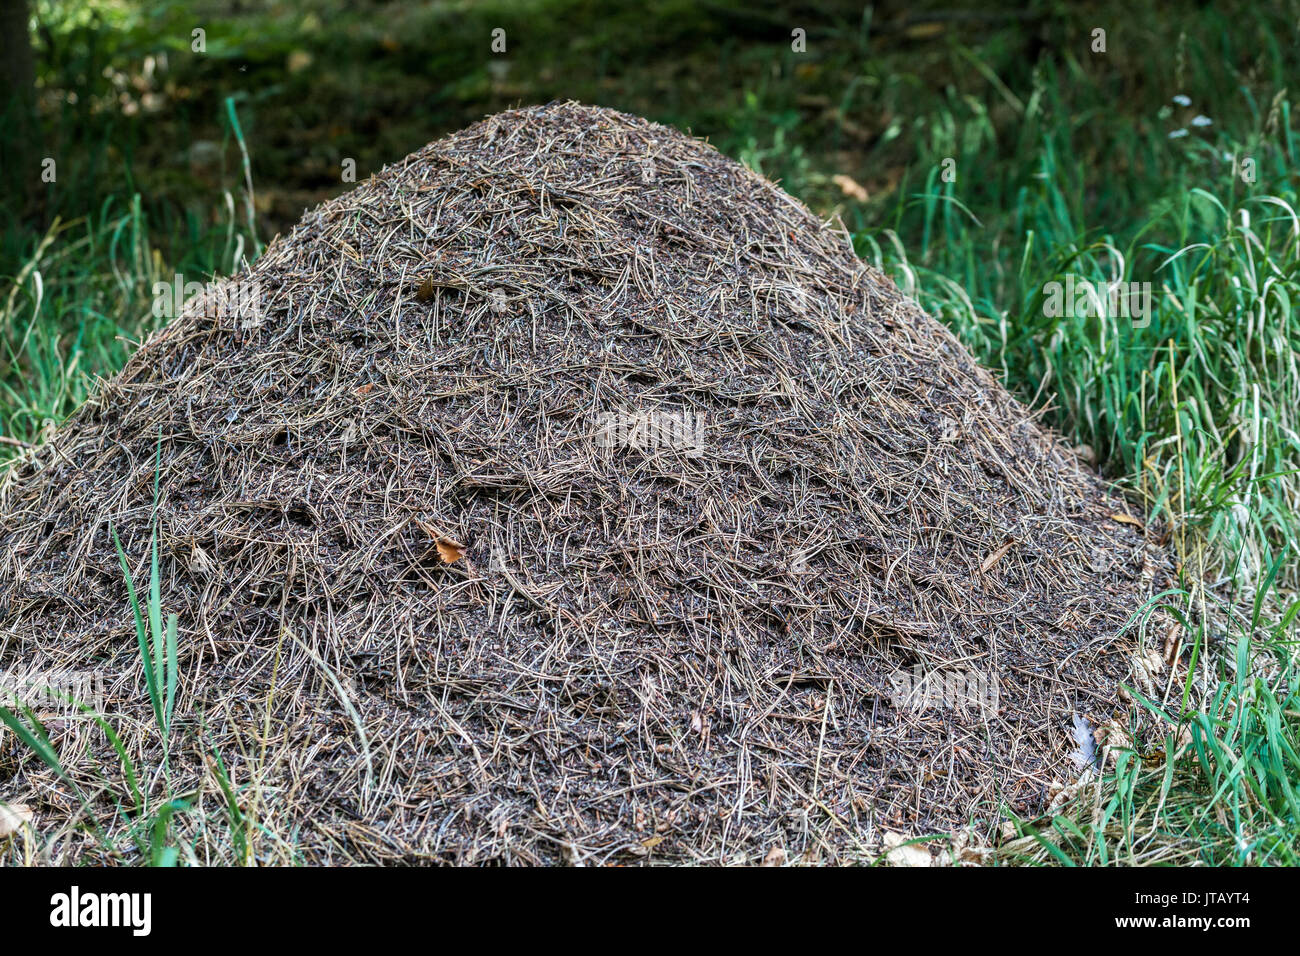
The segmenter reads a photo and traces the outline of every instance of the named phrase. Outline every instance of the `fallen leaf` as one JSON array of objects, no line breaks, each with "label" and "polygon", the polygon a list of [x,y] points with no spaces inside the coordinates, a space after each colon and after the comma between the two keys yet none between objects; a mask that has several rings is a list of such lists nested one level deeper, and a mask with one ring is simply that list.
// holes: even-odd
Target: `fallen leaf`
[{"label": "fallen leaf", "polygon": [[837,174],[832,177],[832,182],[839,187],[844,194],[850,198],[860,202],[868,201],[868,194],[864,187],[847,175]]},{"label": "fallen leaf", "polygon": [[437,551],[441,559],[444,563],[453,563],[465,555],[466,547],[450,539],[442,538],[436,542]]},{"label": "fallen leaf", "polygon": [[1089,769],[1083,772],[1078,781],[1071,784],[1065,785],[1054,781],[1049,787],[1050,798],[1048,808],[1048,813],[1054,813],[1072,802],[1093,783],[1093,771]]},{"label": "fallen leaf", "polygon": [[193,544],[191,556],[189,564],[190,570],[201,575],[211,575],[215,570],[215,565],[212,559],[204,549],[197,544]]},{"label": "fallen leaf", "polygon": [[883,843],[887,850],[886,858],[893,866],[914,867],[928,867],[932,865],[932,861],[929,851],[922,846],[908,843],[909,837],[899,833],[885,832],[883,838]]},{"label": "fallen leaf", "polygon": [[0,801],[0,838],[9,836],[17,832],[25,824],[31,825],[35,816],[26,804],[7,804]]},{"label": "fallen leaf", "polygon": [[941,853],[938,864],[952,866],[975,865],[986,865],[995,851],[992,846],[972,838],[970,833],[959,831],[951,835],[946,852]]},{"label": "fallen leaf", "polygon": [[1098,763],[1108,755],[1111,763],[1117,763],[1121,755],[1126,752],[1140,752],[1139,741],[1118,720],[1112,719],[1095,728],[1093,736],[1099,750]]},{"label": "fallen leaf", "polygon": [[1004,544],[986,558],[980,568],[981,572],[986,572],[992,568],[995,564],[1003,558],[1014,544],[1014,539],[1008,539]]},{"label": "fallen leaf", "polygon": [[1136,518],[1130,515],[1122,513],[1115,513],[1108,516],[1113,520],[1119,523],[1131,525],[1136,527],[1140,530],[1144,528],[1143,523]]}]

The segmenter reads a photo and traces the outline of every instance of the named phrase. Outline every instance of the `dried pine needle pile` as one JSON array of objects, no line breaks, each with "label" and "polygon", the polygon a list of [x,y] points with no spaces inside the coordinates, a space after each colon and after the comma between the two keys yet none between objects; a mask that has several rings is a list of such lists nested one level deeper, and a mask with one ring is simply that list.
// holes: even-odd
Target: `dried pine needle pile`
[{"label": "dried pine needle pile", "polygon": [[[140,767],[162,766],[112,527],[139,582],[148,581],[151,530],[157,521],[163,612],[179,615],[179,694],[170,763],[171,791],[214,798],[213,753],[220,754],[267,856],[307,862],[757,861],[773,849],[825,862],[861,860],[885,831],[926,834],[1042,809],[1052,783],[1074,778],[1072,715],[1115,716],[1140,638],[1123,627],[1165,573],[1166,560],[1107,490],[943,329],[852,253],[847,239],[768,181],[679,132],[606,109],[554,104],[501,114],[429,146],[310,214],[246,273],[193,303],[45,444],[11,470],[0,492],[0,668],[95,670],[106,676],[106,713]],[[32,805],[51,860],[101,859],[71,788],[9,735],[0,744],[0,796]],[[101,730],[80,718],[55,721],[50,733],[73,778],[92,795],[118,763]],[[900,699],[899,679],[983,674],[982,700]],[[90,811],[114,819],[107,795]]]}]

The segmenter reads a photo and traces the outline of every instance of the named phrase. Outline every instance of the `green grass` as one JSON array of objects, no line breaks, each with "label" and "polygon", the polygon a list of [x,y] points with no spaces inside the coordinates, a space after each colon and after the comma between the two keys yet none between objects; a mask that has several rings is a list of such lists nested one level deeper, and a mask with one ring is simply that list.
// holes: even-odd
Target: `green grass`
[{"label": "green grass", "polygon": [[[1168,170],[1161,189],[1148,192],[1139,218],[1129,222],[1100,222],[1088,203],[1090,185],[1079,161],[1071,129],[1048,124],[1014,156],[1002,156],[1002,177],[1023,184],[991,200],[968,187],[962,159],[956,184],[937,182],[938,155],[921,189],[901,196],[890,227],[859,232],[859,251],[894,276],[1026,400],[1052,397],[1047,419],[1076,441],[1089,445],[1109,471],[1149,503],[1152,514],[1174,525],[1184,561],[1200,560],[1238,580],[1256,581],[1278,548],[1300,549],[1295,518],[1300,490],[1293,472],[1300,466],[1300,371],[1292,359],[1300,342],[1300,216],[1293,170],[1300,158],[1288,101],[1279,95],[1267,118],[1185,148],[1133,139],[1123,154]],[[1045,287],[1070,276],[1095,281],[1150,282],[1154,310],[1146,325],[1115,317],[1049,317],[1044,309]],[[1257,181],[1249,186],[1232,177],[1224,156],[1257,160]],[[1046,92],[1030,99],[1045,114],[1061,109]],[[1194,530],[1211,553],[1193,554],[1188,534]],[[977,112],[951,119],[952,127],[981,121]],[[1296,584],[1294,562],[1281,574],[1286,585]],[[1061,90],[1061,78],[1043,89]]]},{"label": "green grass", "polygon": [[[1087,787],[1046,821],[1017,821],[1024,838],[1008,844],[1001,859],[1099,865],[1173,862],[1293,864],[1300,860],[1300,684],[1294,632],[1300,511],[1300,221],[1296,171],[1300,153],[1290,102],[1279,89],[1261,110],[1242,86],[1236,110],[1220,115],[1212,136],[1168,138],[1117,122],[1106,129],[1116,155],[1147,174],[1127,181],[1132,194],[1119,198],[1103,192],[1077,125],[1063,120],[1105,105],[1077,67],[1043,65],[1021,111],[1022,136],[991,165],[980,152],[1001,138],[980,102],[957,102],[927,120],[939,133],[917,164],[916,185],[902,184],[888,225],[870,227],[861,215],[857,248],[947,325],[1016,392],[1073,440],[1090,447],[1103,467],[1166,532],[1184,573],[1184,589],[1160,599],[1179,620],[1197,688],[1190,681],[1160,702],[1132,696],[1167,729],[1162,747],[1117,746],[1099,787]],[[1051,316],[1044,307],[1047,284],[1078,279],[1151,282],[1153,311],[1145,324],[1113,316]],[[1243,182],[1232,161],[1252,157],[1255,182]],[[956,157],[957,181],[944,183],[938,172],[947,156]]]},{"label": "green grass", "polygon": [[[12,700],[16,710],[0,702],[0,720],[28,750],[74,791],[83,818],[109,859],[130,862],[134,860],[158,867],[177,866],[181,856],[174,824],[179,816],[194,816],[205,835],[220,838],[218,831],[229,833],[229,853],[221,853],[224,861],[248,862],[248,822],[220,755],[213,751],[210,765],[219,791],[220,812],[210,818],[202,812],[201,794],[178,795],[172,787],[169,766],[178,683],[177,614],[168,614],[164,625],[156,517],[150,539],[148,592],[142,597],[137,593],[128,558],[115,531],[109,530],[116,547],[134,621],[145,688],[155,720],[153,731],[161,746],[161,775],[131,753],[108,717],[63,694],[70,709],[97,725],[119,760],[116,768],[98,769],[99,790],[89,795],[52,742],[40,717],[19,699]],[[104,825],[96,811],[106,799],[113,804],[115,816],[126,825]],[[115,843],[112,834],[126,833],[130,850]],[[155,798],[149,781],[160,777],[163,793]],[[154,508],[156,512],[160,471],[156,467]],[[195,858],[192,846],[188,858]]]},{"label": "green grass", "polygon": [[158,544],[156,513],[159,490],[161,443],[160,437],[155,473],[154,504],[150,544],[150,577],[147,603],[143,606],[137,593],[127,557],[115,529],[109,528],[119,560],[134,620],[146,688],[162,743],[164,772],[168,769],[172,725],[178,681],[177,662],[177,614],[168,614],[165,631],[162,622]]},{"label": "green grass", "polygon": [[[211,21],[208,56],[189,56],[190,4],[163,5],[146,12],[117,4],[39,5],[59,51],[44,64],[47,138],[60,153],[60,183],[43,194],[43,226],[9,225],[0,242],[0,460],[43,438],[160,323],[150,312],[153,283],[226,274],[297,217],[302,205],[346,189],[335,173],[340,157],[356,157],[361,178],[443,132],[511,104],[566,96],[611,105],[694,130],[848,226],[860,254],[891,275],[1052,425],[1094,454],[1099,465],[1164,532],[1185,573],[1179,589],[1159,599],[1178,619],[1196,683],[1131,694],[1165,739],[1114,747],[1101,778],[1043,820],[1019,821],[996,861],[1095,864],[1300,862],[1300,686],[1294,637],[1300,537],[1300,137],[1286,85],[1300,74],[1300,3],[1187,5],[1161,18],[1135,18],[1126,4],[1102,3],[1087,12],[1036,0],[1015,21],[934,21],[927,36],[858,4],[830,4],[819,21],[800,12],[745,19],[727,5],[659,4],[658,17],[612,4],[563,0],[392,8],[373,18],[318,0]],[[1069,278],[1150,283],[1155,295],[1149,324],[1111,316],[1052,315],[1045,305],[1047,284]],[[135,613],[147,686],[161,691],[158,731],[170,738],[166,633],[151,590]],[[215,757],[222,814],[214,818],[239,861],[258,857],[256,816]],[[175,156],[197,138],[218,143],[221,167],[212,180],[197,177]],[[498,23],[511,35],[508,74],[493,74],[482,37]],[[1108,26],[1108,53],[1092,54],[1087,39],[1092,25]],[[808,54],[789,50],[790,22],[808,27]],[[835,182],[838,173],[862,183],[871,198],[854,201]],[[159,114],[143,111],[142,87],[165,99]],[[168,65],[144,80],[144,58],[165,53]],[[314,66],[286,71],[292,53],[310,53]],[[28,726],[32,748],[45,760],[39,728]],[[1134,627],[1144,628],[1152,608],[1134,609]]]},{"label": "green grass", "polygon": [[1271,576],[1246,618],[1233,620],[1228,631],[1218,635],[1203,624],[1194,624],[1182,614],[1190,594],[1170,594],[1168,608],[1183,621],[1193,669],[1202,661],[1213,669],[1203,701],[1195,699],[1189,677],[1166,704],[1129,689],[1141,708],[1158,720],[1164,737],[1148,748],[1128,745],[1123,739],[1113,747],[1104,773],[1078,789],[1073,798],[1044,820],[1016,822],[1022,839],[1004,848],[1004,863],[1049,861],[1070,865],[1297,865],[1300,861],[1300,798],[1296,792],[1300,773],[1300,692],[1292,627],[1300,605],[1292,601],[1279,621],[1263,613],[1271,594]]},{"label": "green grass", "polygon": [[[180,855],[172,836],[173,817],[191,810],[191,801],[174,796],[171,790],[168,757],[178,678],[177,670],[176,615],[168,615],[165,632],[162,623],[157,532],[155,527],[150,541],[150,587],[144,603],[137,594],[128,561],[115,532],[111,534],[117,548],[134,618],[145,685],[155,718],[155,730],[161,742],[164,796],[154,801],[147,780],[153,776],[145,767],[143,774],[110,721],[85,704],[69,698],[66,703],[99,726],[120,761],[117,770],[101,771],[103,790],[115,806],[117,815],[126,821],[125,832],[129,834],[140,859],[156,866],[175,866]],[[0,703],[0,721],[38,758],[73,790],[87,822],[110,857],[121,853],[109,835],[116,827],[103,827],[96,812],[99,800],[87,794],[51,741],[46,728],[32,708],[15,699],[17,712]]]}]

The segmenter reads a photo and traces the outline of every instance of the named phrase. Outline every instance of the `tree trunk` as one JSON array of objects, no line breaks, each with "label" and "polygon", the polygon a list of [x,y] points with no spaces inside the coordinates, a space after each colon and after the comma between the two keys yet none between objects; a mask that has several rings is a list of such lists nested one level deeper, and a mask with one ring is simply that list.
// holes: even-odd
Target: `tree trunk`
[{"label": "tree trunk", "polygon": [[32,200],[42,193],[41,187],[35,102],[35,64],[29,28],[28,0],[0,0],[0,131],[0,169],[5,203],[16,216],[29,210]]}]

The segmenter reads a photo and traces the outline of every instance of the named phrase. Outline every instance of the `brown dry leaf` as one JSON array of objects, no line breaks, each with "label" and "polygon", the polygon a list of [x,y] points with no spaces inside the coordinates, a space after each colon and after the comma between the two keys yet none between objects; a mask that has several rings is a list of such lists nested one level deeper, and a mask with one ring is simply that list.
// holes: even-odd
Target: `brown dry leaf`
[{"label": "brown dry leaf", "polygon": [[960,832],[953,835],[945,860],[942,856],[939,863],[951,866],[980,866],[987,865],[995,852],[993,847],[981,841],[974,839],[969,833]]},{"label": "brown dry leaf", "polygon": [[883,843],[887,850],[886,858],[893,866],[914,867],[928,867],[932,865],[932,860],[929,851],[920,845],[906,843],[910,838],[900,833],[886,832],[883,836]]},{"label": "brown dry leaf", "polygon": [[216,570],[216,566],[210,555],[198,544],[193,544],[189,565],[190,571],[206,576],[214,574]]},{"label": "brown dry leaf", "polygon": [[1158,696],[1160,692],[1161,673],[1165,670],[1166,663],[1161,653],[1155,649],[1149,649],[1145,653],[1139,652],[1134,655],[1133,660],[1134,677],[1142,690],[1149,696],[1154,697]]},{"label": "brown dry leaf", "polygon": [[19,831],[24,824],[33,824],[34,814],[27,805],[18,803],[10,804],[0,802],[0,838],[7,837]]},{"label": "brown dry leaf", "polygon": [[842,174],[837,174],[832,177],[832,182],[839,187],[845,196],[860,202],[865,202],[868,198],[868,194],[865,188],[849,176]]},{"label": "brown dry leaf", "polygon": [[1003,558],[1014,544],[1014,539],[1008,539],[1002,546],[988,556],[982,564],[980,569],[982,573],[988,571],[999,561]]},{"label": "brown dry leaf", "polygon": [[1095,729],[1094,735],[1097,745],[1107,756],[1109,761],[1112,765],[1117,764],[1123,752],[1140,752],[1138,740],[1116,719],[1110,719]]},{"label": "brown dry leaf", "polygon": [[1143,523],[1136,518],[1130,515],[1122,513],[1115,513],[1108,516],[1113,520],[1119,523],[1131,525],[1136,527],[1141,530],[1144,529]]},{"label": "brown dry leaf", "polygon": [[1094,783],[1096,779],[1092,769],[1088,768],[1084,770],[1078,780],[1068,785],[1053,781],[1049,786],[1050,799],[1047,813],[1051,814],[1071,803],[1082,793],[1087,796],[1089,789]]},{"label": "brown dry leaf", "polygon": [[760,866],[765,867],[778,867],[784,865],[786,858],[786,851],[781,847],[772,847],[765,856]]},{"label": "brown dry leaf", "polygon": [[463,557],[466,550],[465,546],[450,539],[442,538],[436,541],[437,552],[444,563],[453,563]]}]

